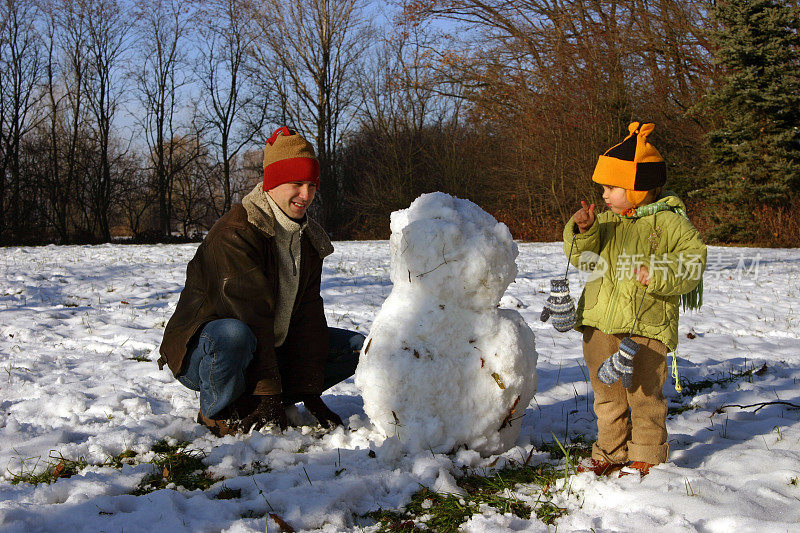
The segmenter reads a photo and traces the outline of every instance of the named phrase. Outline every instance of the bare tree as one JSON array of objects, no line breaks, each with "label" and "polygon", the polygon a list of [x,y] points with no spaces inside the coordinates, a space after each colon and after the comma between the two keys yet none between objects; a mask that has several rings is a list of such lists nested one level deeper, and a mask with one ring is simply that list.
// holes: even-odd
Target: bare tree
[{"label": "bare tree", "polygon": [[47,172],[43,173],[48,205],[47,214],[59,238],[63,243],[78,235],[87,236],[89,232],[89,211],[83,204],[80,184],[86,181],[85,175],[90,167],[87,145],[89,116],[84,82],[88,68],[87,21],[80,6],[69,0],[42,2],[47,53],[46,76],[46,102],[43,109],[47,124],[48,144]]},{"label": "bare tree", "polygon": [[[347,136],[342,180],[349,203],[358,205],[358,211],[364,214],[387,218],[390,212],[404,207],[419,194],[433,187],[456,194],[460,192],[456,181],[460,178],[469,179],[469,172],[457,176],[449,172],[435,172],[434,166],[441,170],[452,151],[446,145],[451,144],[457,134],[450,127],[458,122],[461,100],[442,96],[437,90],[425,61],[430,38],[416,26],[409,31],[398,32],[386,39],[365,64],[363,75],[359,76],[358,92],[362,99],[358,115],[358,133]],[[439,154],[439,161],[432,161],[431,152]],[[424,166],[431,161],[435,165],[430,167]],[[434,131],[441,135],[437,140]]]},{"label": "bare tree", "polygon": [[666,0],[654,1],[588,0],[458,0],[424,1],[408,3],[401,23],[408,28],[430,20],[447,21],[451,31],[443,31],[440,24],[432,26],[432,35],[439,37],[430,44],[426,61],[442,93],[469,101],[471,119],[491,136],[502,136],[504,141],[498,148],[490,172],[514,198],[522,219],[545,214],[565,221],[578,199],[596,194],[588,178],[598,155],[619,137],[631,120],[657,120],[662,126],[684,131],[681,159],[697,159],[700,132],[687,113],[687,104],[698,99],[709,77],[697,75],[707,69],[709,54],[703,31],[706,1]]},{"label": "bare tree", "polygon": [[184,238],[192,236],[203,228],[207,229],[211,227],[218,217],[213,215],[213,208],[214,202],[212,196],[214,188],[208,188],[209,176],[214,174],[215,169],[208,151],[208,146],[202,140],[202,127],[196,115],[192,123],[192,128],[187,136],[172,140],[175,145],[174,152],[181,162],[179,171],[175,177],[174,188],[174,218]]},{"label": "bare tree", "polygon": [[71,1],[60,1],[43,3],[47,56],[45,68],[45,87],[46,97],[43,107],[43,114],[47,123],[47,162],[42,177],[47,204],[46,214],[60,242],[67,242],[76,231],[76,190],[82,168],[78,163],[79,140],[87,120],[86,116],[83,78],[86,70],[86,31],[84,18],[78,16]]},{"label": "bare tree", "polygon": [[233,187],[231,164],[233,158],[259,136],[269,113],[270,93],[255,83],[257,72],[253,62],[254,22],[245,9],[244,0],[208,0],[199,13],[196,22],[200,39],[196,72],[203,90],[201,97],[208,123],[207,133],[209,145],[215,149],[220,171],[214,174],[218,177],[222,191],[220,203],[213,206],[218,216],[229,210],[235,196],[242,193]]},{"label": "bare tree", "polygon": [[32,112],[44,95],[39,86],[42,80],[40,68],[43,59],[41,41],[34,24],[38,15],[33,2],[21,0],[6,0],[0,4],[0,101],[0,240],[2,240],[8,225],[12,235],[17,235],[24,226],[24,217],[28,210],[22,194],[24,183],[24,170],[21,165],[22,153],[22,141],[35,125],[39,117],[34,117]]},{"label": "bare tree", "polygon": [[155,192],[151,184],[151,176],[149,170],[140,165],[140,159],[129,154],[119,160],[117,167],[122,178],[115,192],[119,200],[115,203],[112,212],[121,224],[125,225],[135,239],[145,234],[149,234],[146,224],[147,216],[154,203],[153,198]]},{"label": "bare tree", "polygon": [[322,174],[320,190],[323,223],[329,227],[336,213],[341,186],[336,157],[341,137],[348,129],[359,101],[356,89],[356,76],[361,58],[371,41],[372,29],[363,12],[363,0],[254,0],[251,17],[260,25],[260,49],[257,57],[262,65],[261,72],[268,78],[267,90],[277,92],[282,105],[282,113],[296,129],[314,137]]},{"label": "bare tree", "polygon": [[138,19],[137,52],[142,60],[134,74],[142,115],[138,122],[149,150],[149,159],[157,203],[157,226],[162,235],[170,235],[172,215],[172,194],[175,177],[190,160],[185,157],[176,157],[174,139],[179,133],[178,115],[182,98],[181,90],[189,83],[186,47],[189,13],[185,3],[178,0],[137,0]]},{"label": "bare tree", "polygon": [[113,151],[112,127],[115,116],[119,110],[124,89],[122,70],[123,55],[126,51],[133,21],[117,0],[83,0],[80,4],[81,13],[86,19],[87,71],[83,79],[87,103],[93,119],[92,124],[96,163],[88,174],[87,192],[92,215],[92,225],[103,240],[110,240],[109,212],[112,199],[115,158],[120,156]]}]

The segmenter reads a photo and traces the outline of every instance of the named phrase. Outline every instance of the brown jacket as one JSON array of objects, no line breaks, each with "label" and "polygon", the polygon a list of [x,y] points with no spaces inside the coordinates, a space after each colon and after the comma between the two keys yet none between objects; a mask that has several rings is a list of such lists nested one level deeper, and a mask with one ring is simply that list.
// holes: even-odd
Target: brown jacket
[{"label": "brown jacket", "polygon": [[301,258],[298,289],[286,340],[281,347],[275,349],[273,321],[278,288],[277,269],[277,251],[274,238],[274,216],[268,202],[254,192],[245,197],[243,204],[237,204],[214,225],[187,266],[186,282],[175,311],[165,329],[158,362],[161,369],[166,363],[176,377],[181,372],[189,344],[205,324],[215,319],[236,318],[249,325],[257,340],[257,348],[247,372],[248,389],[258,395],[283,393],[288,395],[321,394],[328,347],[328,333],[320,290],[322,259],[334,250],[321,226],[311,219],[301,238]]}]

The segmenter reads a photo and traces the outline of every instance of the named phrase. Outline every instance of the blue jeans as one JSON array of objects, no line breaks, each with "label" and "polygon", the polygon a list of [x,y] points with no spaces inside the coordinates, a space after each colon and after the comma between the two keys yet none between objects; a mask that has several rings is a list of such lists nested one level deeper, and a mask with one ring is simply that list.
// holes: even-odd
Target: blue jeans
[{"label": "blue jeans", "polygon": [[[252,360],[257,344],[256,337],[245,323],[237,319],[220,319],[209,322],[204,326],[189,352],[189,361],[177,379],[185,386],[200,393],[200,409],[205,416],[212,418],[244,393],[246,385],[246,369]],[[329,328],[330,338],[329,354],[326,363],[323,389],[327,389],[353,375],[358,362],[358,355],[365,339],[362,334],[337,328]]]}]

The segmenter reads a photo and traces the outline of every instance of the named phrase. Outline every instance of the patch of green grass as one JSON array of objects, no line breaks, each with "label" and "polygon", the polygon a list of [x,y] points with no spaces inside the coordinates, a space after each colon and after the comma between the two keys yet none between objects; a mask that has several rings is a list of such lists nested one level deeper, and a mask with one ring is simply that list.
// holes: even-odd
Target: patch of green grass
[{"label": "patch of green grass", "polygon": [[104,463],[104,466],[109,466],[115,468],[122,468],[126,464],[135,464],[136,461],[134,459],[137,454],[132,450],[128,449],[115,456],[109,456]]},{"label": "patch of green grass", "polygon": [[[36,472],[40,463],[39,458],[31,467],[26,467],[25,462],[21,462],[19,473],[11,472],[12,476],[11,484],[27,483],[35,485],[43,483],[51,484],[60,478],[68,478],[75,475],[88,466],[86,459],[82,456],[76,460],[66,458],[61,454],[55,455],[51,452],[49,460],[45,461],[46,466],[44,470]],[[125,464],[135,464],[134,457],[138,454],[131,450],[126,450],[115,456],[109,456],[102,465],[120,469]]]},{"label": "patch of green grass", "polygon": [[559,459],[564,458],[580,460],[591,455],[592,447],[594,440],[588,440],[584,435],[578,435],[571,438],[570,442],[563,444],[554,437],[554,441],[543,442],[535,448],[540,451],[545,451],[549,453],[551,459]]},{"label": "patch of green grass", "polygon": [[272,471],[272,468],[266,463],[259,461],[253,461],[251,464],[245,465],[239,467],[240,472],[244,475],[251,475],[263,473],[268,473]]},{"label": "patch of green grass", "polygon": [[130,357],[127,359],[139,362],[150,362],[151,360],[150,358],[145,355],[138,355]]},{"label": "patch of green grass", "polygon": [[[484,505],[491,506],[501,513],[511,513],[520,518],[529,519],[533,515],[547,524],[553,524],[557,518],[565,514],[567,510],[552,503],[550,491],[557,481],[567,475],[564,469],[550,464],[531,466],[517,464],[489,473],[482,474],[474,472],[458,479],[457,484],[467,493],[463,496],[436,493],[425,487],[413,495],[410,502],[403,511],[379,510],[366,515],[380,524],[379,532],[412,532],[428,530],[440,532],[454,532]],[[541,493],[538,500],[532,504],[522,500],[513,494],[515,489],[520,484],[541,486]]]},{"label": "patch of green grass", "polygon": [[205,455],[202,451],[189,449],[189,442],[179,442],[175,444],[170,444],[163,440],[155,443],[151,450],[156,453],[156,457],[150,462],[154,467],[153,472],[144,478],[140,484],[131,494],[136,495],[143,495],[166,487],[171,484],[183,487],[188,490],[200,489],[205,490],[212,486],[217,480],[206,471],[203,461]]},{"label": "patch of green grass", "polygon": [[484,503],[496,509],[502,513],[511,513],[520,518],[529,519],[535,508],[539,516],[538,505],[533,508],[512,495],[513,491],[518,484],[534,484],[543,488],[543,493],[547,492],[557,479],[563,477],[563,472],[552,465],[544,464],[536,467],[518,466],[505,468],[488,476],[472,475],[459,480],[459,485],[466,489],[473,500],[479,503]]},{"label": "patch of green grass", "polygon": [[546,524],[553,525],[558,518],[566,514],[566,508],[559,507],[550,501],[546,501],[538,504],[535,509],[537,518]]},{"label": "patch of green grass", "polygon": [[12,476],[11,484],[28,483],[34,485],[38,485],[42,483],[50,484],[61,478],[68,478],[76,474],[88,466],[87,461],[83,457],[73,460],[64,457],[60,453],[54,456],[52,451],[49,456],[49,460],[45,462],[47,466],[44,470],[36,473],[37,468],[39,464],[39,459],[27,470],[23,460],[20,465],[20,471],[17,473],[11,472]]},{"label": "patch of green grass", "polygon": [[482,492],[500,492],[507,489],[511,489],[518,484],[535,484],[545,487],[550,485],[557,479],[563,475],[554,465],[545,463],[535,466],[512,465],[489,474],[472,474],[458,479],[457,484],[469,493]]},{"label": "patch of green grass", "polygon": [[[425,522],[428,528],[437,531],[456,531],[459,525],[470,518],[478,509],[470,502],[452,494],[438,494],[425,488],[413,496],[407,511],[414,516],[419,516],[427,514],[432,515]],[[426,503],[429,499],[431,503]]]},{"label": "patch of green grass", "polygon": [[[469,499],[450,494],[440,494],[432,491],[427,488],[423,488],[413,495],[404,512],[380,510],[367,515],[380,523],[380,532],[412,532],[428,530],[446,532],[457,531],[458,527],[478,511],[477,504]],[[416,526],[416,518],[425,516],[424,529]]]}]

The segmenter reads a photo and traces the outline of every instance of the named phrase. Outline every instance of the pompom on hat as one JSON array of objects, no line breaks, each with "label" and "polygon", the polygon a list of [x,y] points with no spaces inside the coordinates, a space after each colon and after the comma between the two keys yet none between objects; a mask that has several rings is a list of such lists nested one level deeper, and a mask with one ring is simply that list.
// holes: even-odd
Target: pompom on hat
[{"label": "pompom on hat", "polygon": [[267,191],[284,183],[299,181],[310,181],[319,187],[320,179],[320,166],[315,154],[313,146],[299,134],[285,126],[277,129],[267,141],[264,152],[264,158],[263,167],[264,171],[263,190]]},{"label": "pompom on hat", "polygon": [[628,200],[636,207],[645,199],[647,192],[662,186],[666,183],[666,165],[663,158],[655,147],[647,141],[648,136],[654,130],[655,125],[651,123],[632,122],[628,127],[629,135],[620,143],[612,147],[599,157],[591,180],[603,185],[620,187],[626,189]]}]

